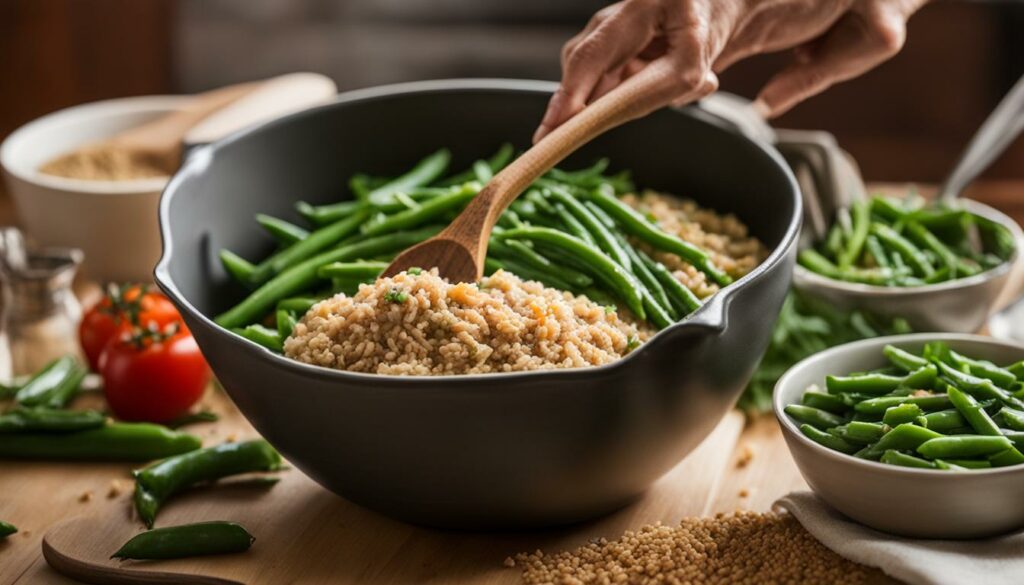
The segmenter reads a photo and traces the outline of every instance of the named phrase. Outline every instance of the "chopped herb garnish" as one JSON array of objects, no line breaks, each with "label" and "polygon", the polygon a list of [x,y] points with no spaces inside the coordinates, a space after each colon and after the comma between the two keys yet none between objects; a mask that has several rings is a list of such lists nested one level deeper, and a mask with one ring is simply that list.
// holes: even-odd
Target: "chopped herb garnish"
[{"label": "chopped herb garnish", "polygon": [[384,295],[384,300],[393,303],[405,303],[408,299],[408,293],[405,291],[397,287],[393,287],[389,292]]},{"label": "chopped herb garnish", "polygon": [[604,305],[604,310],[606,314],[611,314],[615,312],[616,311],[616,307],[612,305]]},{"label": "chopped herb garnish", "polygon": [[416,267],[410,267],[407,271],[408,274],[415,276],[421,275],[423,271],[422,268]]},{"label": "chopped herb garnish", "polygon": [[636,348],[640,345],[640,341],[637,335],[631,335],[627,343],[627,347],[626,348],[627,352],[631,351]]}]

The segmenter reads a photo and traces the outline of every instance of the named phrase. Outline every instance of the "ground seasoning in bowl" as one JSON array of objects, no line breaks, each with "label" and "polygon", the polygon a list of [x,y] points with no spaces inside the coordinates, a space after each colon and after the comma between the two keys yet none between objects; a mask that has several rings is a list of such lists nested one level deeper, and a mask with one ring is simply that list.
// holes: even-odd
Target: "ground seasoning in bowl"
[{"label": "ground seasoning in bowl", "polygon": [[299,361],[342,370],[392,375],[451,375],[581,367],[605,364],[625,356],[654,332],[647,326],[627,322],[613,309],[568,292],[553,289],[500,270],[477,284],[466,283],[452,284],[438,276],[436,270],[402,274],[361,285],[355,296],[337,295],[315,304],[296,326],[284,345],[285,355]]},{"label": "ground seasoning in bowl", "polygon": [[881,571],[846,560],[819,543],[789,514],[741,512],[702,518],[686,518],[676,527],[658,524],[644,526],[636,531],[628,531],[615,541],[597,540],[576,550],[547,555],[540,551],[530,554],[522,553],[506,561],[506,566],[522,568],[522,581],[528,585],[556,584],[561,585],[622,584],[636,585],[671,584],[707,585],[805,584],[855,585],[891,582]]}]

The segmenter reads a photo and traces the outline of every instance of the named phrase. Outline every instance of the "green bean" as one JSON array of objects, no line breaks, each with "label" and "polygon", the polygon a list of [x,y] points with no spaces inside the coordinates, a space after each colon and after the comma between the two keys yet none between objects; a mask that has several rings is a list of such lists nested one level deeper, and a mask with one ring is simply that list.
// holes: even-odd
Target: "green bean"
[{"label": "green bean", "polygon": [[944,362],[936,362],[942,374],[951,380],[957,387],[980,399],[995,399],[1012,406],[1020,408],[1024,406],[1024,401],[1013,396],[1007,391],[995,385],[990,379],[977,377],[961,372]]},{"label": "green bean", "polygon": [[956,429],[968,427],[968,423],[958,410],[954,409],[945,410],[928,413],[924,415],[926,428],[942,433],[947,434]]},{"label": "green bean", "polygon": [[804,405],[791,404],[785,407],[784,411],[790,416],[800,423],[809,424],[823,430],[840,425],[844,423],[844,419],[841,417],[826,411]]},{"label": "green bean", "polygon": [[975,398],[963,392],[957,388],[951,386],[947,391],[949,398],[952,403],[968,422],[973,429],[980,434],[985,435],[1000,435],[1001,432],[999,428]]},{"label": "green bean", "polygon": [[909,451],[916,450],[918,446],[930,440],[944,436],[929,429],[909,423],[905,423],[896,426],[870,447],[869,453],[881,456],[885,451],[891,449],[901,451]]},{"label": "green bean", "polygon": [[1014,374],[1018,382],[1024,382],[1024,360],[1021,360],[1005,368],[1009,371]]},{"label": "green bean", "polygon": [[476,180],[483,184],[488,183],[493,177],[493,173],[486,161],[478,160],[473,165],[472,169],[474,173]]},{"label": "green bean", "polygon": [[164,424],[169,428],[174,429],[194,424],[210,422],[216,422],[220,419],[216,413],[209,411],[199,411],[185,414],[178,417]]},{"label": "green bean", "polygon": [[275,319],[278,335],[282,340],[288,338],[291,334],[294,328],[297,323],[297,319],[293,316],[291,312],[283,310],[277,310]]},{"label": "green bean", "polygon": [[732,282],[732,278],[714,265],[707,252],[664,231],[651,223],[642,215],[604,189],[599,188],[591,192],[590,196],[593,201],[621,225],[625,231],[657,249],[675,254],[709,276],[711,280],[720,286],[726,286]]},{"label": "green bean", "polygon": [[371,205],[379,207],[390,204],[394,201],[394,195],[398,192],[407,192],[412,189],[430,184],[445,172],[448,166],[451,155],[447,149],[441,149],[418,162],[412,170],[375,189],[366,195],[366,199]]},{"label": "green bean", "polygon": [[586,287],[593,284],[593,279],[584,273],[564,265],[557,266],[532,248],[524,243],[517,240],[508,240],[503,243],[513,252],[518,254],[518,258],[523,262],[532,266],[538,270],[554,273],[576,287]]},{"label": "green bean", "polygon": [[886,450],[881,457],[881,462],[887,464],[905,467],[932,469],[936,468],[935,464],[924,459],[906,454],[893,450]]},{"label": "green bean", "polygon": [[1014,373],[1004,368],[998,367],[994,363],[987,361],[973,359],[962,355],[950,349],[949,354],[952,359],[959,363],[967,366],[971,375],[990,380],[994,383],[1004,388],[1009,388],[1017,381]]},{"label": "green bean", "polygon": [[404,249],[412,245],[423,241],[440,232],[443,226],[436,225],[423,227],[413,231],[398,232],[364,240],[321,253],[285,270],[253,292],[239,304],[216,318],[217,325],[231,329],[255,322],[279,301],[308,288],[317,281],[317,271],[321,266],[335,262],[372,257],[385,252]]},{"label": "green bean", "polygon": [[[505,143],[500,147],[498,151],[487,160],[488,166],[492,174],[496,174],[506,166],[511,160],[514,153],[514,148],[511,144]],[[449,178],[435,183],[441,187],[449,187],[462,184],[476,179],[476,173],[473,167]]]},{"label": "green bean", "polygon": [[622,236],[616,236],[620,246],[630,257],[631,271],[646,288],[671,319],[673,322],[678,321],[680,317],[690,312],[689,310],[681,312],[673,305],[664,287],[648,266],[647,261],[641,256],[641,252],[632,247]]},{"label": "green bean", "polygon": [[985,469],[990,468],[994,465],[990,461],[986,460],[958,459],[945,459],[944,461],[950,464],[958,466],[969,470],[974,469]]},{"label": "green bean", "polygon": [[858,413],[869,414],[877,414],[881,415],[890,407],[905,403],[915,404],[927,411],[939,410],[949,408],[951,402],[948,394],[934,394],[925,396],[886,396],[868,399],[855,403],[854,408]]},{"label": "green bean", "polygon": [[435,221],[445,212],[462,206],[475,196],[479,191],[480,185],[476,183],[471,183],[452,188],[451,192],[427,201],[418,208],[405,210],[390,216],[384,216],[383,220],[366,222],[359,231],[365,236],[374,236],[393,232],[422,225],[431,221]]},{"label": "green bean", "polygon": [[253,285],[253,275],[256,269],[254,265],[243,258],[226,249],[222,249],[219,253],[219,257],[226,272],[231,276],[233,280],[247,288]]},{"label": "green bean", "polygon": [[256,284],[263,284],[275,276],[337,243],[347,236],[355,232],[369,215],[369,209],[362,208],[344,219],[316,230],[303,240],[273,255],[259,264],[252,275],[252,282]]},{"label": "green bean", "polygon": [[836,414],[843,414],[848,408],[841,398],[838,396],[818,391],[810,390],[803,394],[801,401],[803,405],[815,408]]},{"label": "green bean", "polygon": [[79,390],[81,383],[87,372],[86,368],[80,365],[73,356],[64,356],[51,362],[35,375],[19,389],[15,397],[16,401],[22,406],[31,407],[63,408]]},{"label": "green bean", "polygon": [[885,252],[880,242],[876,236],[872,235],[868,235],[865,242],[867,248],[878,267],[886,269],[892,269],[892,265]]},{"label": "green bean", "polygon": [[0,458],[62,460],[145,461],[187,452],[200,448],[201,442],[199,438],[189,434],[173,431],[163,426],[144,423],[111,423],[103,427],[71,433],[13,433],[0,440]]},{"label": "green bean", "polygon": [[900,424],[917,422],[921,426],[927,427],[927,422],[924,418],[924,412],[917,404],[905,403],[886,409],[882,420],[884,424],[895,427]]},{"label": "green bean", "polygon": [[1014,465],[1018,465],[1024,463],[1024,456],[1018,448],[1014,447],[994,454],[989,456],[987,463],[992,467],[1002,467]]},{"label": "green bean", "polygon": [[842,437],[851,443],[870,444],[877,442],[890,429],[883,424],[861,421],[850,421],[845,427]]},{"label": "green bean", "polygon": [[895,222],[904,218],[907,214],[907,210],[895,201],[886,197],[873,197],[871,200],[871,212],[891,222]]},{"label": "green bean", "polygon": [[14,525],[4,521],[0,521],[0,539],[3,539],[9,536],[18,532],[18,529]]},{"label": "green bean", "polygon": [[1014,446],[1009,439],[999,436],[973,435],[960,435],[958,436],[942,436],[931,439],[919,445],[916,449],[918,453],[930,458],[956,459],[989,456],[1006,450]]},{"label": "green bean", "polygon": [[934,268],[919,248],[890,227],[877,222],[871,224],[871,233],[880,239],[882,244],[888,246],[900,255],[916,273],[926,278],[934,273]]},{"label": "green bean", "polygon": [[551,288],[568,291],[575,290],[572,285],[558,276],[550,272],[537,270],[524,263],[520,262],[517,258],[511,257],[500,259],[501,264],[501,268],[518,276],[524,280],[531,280],[539,282]]},{"label": "green bean", "polygon": [[842,252],[844,245],[844,233],[838,222],[833,224],[828,233],[824,245],[825,250],[835,257],[839,256]]},{"label": "green bean", "polygon": [[174,456],[135,472],[136,486],[134,497],[136,509],[147,527],[152,528],[158,510],[171,496],[185,488],[203,482],[211,482],[232,475],[254,472],[275,471],[281,468],[281,457],[273,447],[263,439],[236,443],[227,443]]},{"label": "green bean", "polygon": [[843,439],[823,431],[809,424],[800,424],[800,429],[803,434],[811,440],[831,449],[849,454],[856,452],[859,448]]},{"label": "green bean", "polygon": [[928,365],[929,361],[926,359],[915,355],[892,345],[886,345],[882,353],[888,358],[890,362],[906,372],[917,370]]},{"label": "green bean", "polygon": [[588,209],[565,189],[553,187],[546,191],[553,200],[563,205],[591,234],[598,247],[621,266],[628,270],[632,269],[632,263],[630,257],[622,247],[619,242],[607,227]]},{"label": "green bean", "polygon": [[272,329],[258,323],[248,325],[244,327],[232,328],[233,332],[268,349],[280,354],[283,350],[284,339],[278,329]]},{"label": "green bean", "polygon": [[1005,430],[1000,431],[1003,436],[1010,440],[1014,443],[1020,448],[1024,449],[1024,432],[1019,431]]},{"label": "green bean", "polygon": [[661,305],[646,287],[638,283],[647,320],[654,324],[659,330],[669,326],[675,321],[674,317],[669,313],[669,309]]},{"label": "green bean", "polygon": [[931,232],[924,226],[919,223],[913,221],[909,221],[906,226],[907,233],[927,249],[932,251],[942,262],[948,270],[947,279],[953,279],[957,277],[957,272],[960,264],[957,255]]},{"label": "green bean", "polygon": [[652,259],[643,252],[638,250],[638,254],[650,270],[663,286],[673,307],[680,316],[685,316],[699,308],[703,303],[692,291],[681,283],[663,264]]},{"label": "green bean", "polygon": [[360,262],[336,262],[324,265],[319,268],[317,273],[320,278],[328,279],[333,278],[346,278],[360,280],[374,280],[387,268],[388,264],[381,262],[374,262],[362,261]]},{"label": "green bean", "polygon": [[559,203],[554,205],[555,211],[557,216],[569,233],[585,242],[586,244],[597,247],[597,244],[593,236],[579,220],[563,205]]},{"label": "green bean", "polygon": [[601,158],[590,167],[576,171],[569,172],[556,168],[552,168],[545,176],[556,182],[567,183],[582,188],[591,188],[597,186],[602,178],[602,174],[607,168],[610,161],[606,158]]},{"label": "green bean", "polygon": [[998,416],[1005,426],[1011,429],[1019,431],[1024,431],[1024,411],[1019,410],[1008,407],[1004,407],[999,411]]},{"label": "green bean", "polygon": [[232,522],[212,521],[154,529],[140,533],[125,543],[111,558],[145,560],[172,559],[211,555],[227,554],[244,552],[250,548],[255,539],[240,525]]},{"label": "green bean", "polygon": [[301,314],[306,313],[314,305],[323,300],[322,298],[304,297],[296,297],[280,300],[276,306],[277,310],[283,310]]},{"label": "green bean", "polygon": [[852,232],[843,250],[838,256],[838,265],[840,269],[850,268],[861,254],[867,238],[870,225],[870,202],[866,200],[854,202],[850,209],[853,220],[853,227]]},{"label": "green bean", "polygon": [[841,269],[827,258],[813,249],[809,248],[801,251],[798,256],[798,262],[809,270],[835,280],[880,286],[886,285],[899,275],[898,271],[880,268],[876,269],[862,269],[851,267]]},{"label": "green bean", "polygon": [[269,215],[261,214],[256,214],[256,220],[261,226],[283,246],[289,246],[308,237],[309,233],[308,231],[291,223]]},{"label": "green bean", "polygon": [[578,258],[592,268],[611,287],[614,292],[639,319],[646,319],[646,313],[643,307],[643,300],[638,283],[631,274],[600,251],[588,245],[581,240],[563,232],[548,228],[533,227],[509,230],[500,235],[500,239],[526,239],[546,242],[559,247]]},{"label": "green bean", "polygon": [[937,374],[935,366],[930,364],[903,376],[894,376],[882,374],[868,374],[856,376],[826,376],[826,387],[830,393],[851,392],[857,392],[867,394],[883,394],[894,390],[904,385],[910,388],[920,388],[933,382]]},{"label": "green bean", "polygon": [[362,200],[350,200],[331,204],[318,206],[313,206],[305,202],[300,201],[296,205],[296,210],[308,221],[318,227],[335,223],[346,218],[358,210],[362,209],[366,206]]},{"label": "green bean", "polygon": [[9,399],[14,397],[20,389],[20,386],[16,385],[0,383],[0,400]]},{"label": "green bean", "polygon": [[15,408],[0,415],[0,434],[12,432],[33,431],[60,432],[72,432],[102,427],[106,422],[106,417],[103,413],[93,410],[83,410],[79,411],[46,409],[42,408]]}]

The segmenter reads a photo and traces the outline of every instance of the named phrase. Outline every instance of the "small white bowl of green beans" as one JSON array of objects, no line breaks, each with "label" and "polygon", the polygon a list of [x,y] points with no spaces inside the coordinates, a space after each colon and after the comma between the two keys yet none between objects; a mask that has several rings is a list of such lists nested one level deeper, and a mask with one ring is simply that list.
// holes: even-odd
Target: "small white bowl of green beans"
[{"label": "small white bowl of green beans", "polygon": [[917,538],[982,538],[1024,528],[1024,506],[1021,499],[1024,476],[1024,345],[974,335],[930,333],[873,338],[838,346],[812,356],[793,366],[776,384],[773,406],[788,446],[805,480],[820,498],[850,518],[880,531]]}]

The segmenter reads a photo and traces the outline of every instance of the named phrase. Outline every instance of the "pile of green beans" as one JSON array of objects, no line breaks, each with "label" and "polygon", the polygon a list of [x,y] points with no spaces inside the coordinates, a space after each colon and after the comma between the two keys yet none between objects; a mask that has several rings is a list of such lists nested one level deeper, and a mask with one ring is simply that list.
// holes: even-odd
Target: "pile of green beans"
[{"label": "pile of green beans", "polygon": [[848,212],[844,210],[831,228],[825,240],[815,247],[803,250],[799,256],[799,263],[809,270],[836,280],[886,287],[911,287],[944,282],[975,275],[1004,263],[1013,256],[1015,249],[1014,238],[1007,228],[991,220],[947,204],[924,204],[920,198],[897,200],[880,195],[853,203]]},{"label": "pile of green beans", "polygon": [[[397,253],[438,233],[512,158],[514,150],[506,144],[490,158],[476,161],[468,170],[444,178],[451,156],[447,150],[437,151],[397,178],[377,178],[359,174],[349,181],[351,199],[318,207],[300,201],[296,209],[309,225],[304,228],[283,219],[261,214],[256,219],[279,247],[270,256],[255,264],[226,249],[219,254],[226,272],[248,293],[244,300],[215,318],[218,324],[278,353],[298,320],[314,303],[336,293],[354,294],[361,284],[374,282]],[[602,159],[589,168],[573,171],[554,169],[537,181],[502,214],[490,240],[485,265],[487,275],[504,268],[522,278],[589,297],[596,302],[628,308],[638,319],[646,320],[660,329],[684,318],[702,304],[666,267],[633,244],[676,255],[698,269],[719,286],[731,284],[731,277],[715,265],[707,252],[665,231],[619,199],[620,194],[634,190],[627,174],[607,175],[608,160]]]},{"label": "pile of green beans", "polygon": [[826,392],[815,386],[806,391],[800,403],[787,406],[785,411],[799,426],[804,435],[823,446],[849,455],[893,465],[926,469],[960,471],[1024,464],[1024,361],[1005,367],[959,354],[940,341],[925,344],[921,355],[888,344],[883,351],[891,366],[877,370],[826,378]]},{"label": "pile of green beans", "polygon": [[751,415],[771,411],[773,390],[779,378],[796,363],[816,353],[832,347],[857,340],[888,335],[911,333],[912,329],[904,319],[879,316],[859,310],[847,311],[839,309],[826,301],[792,290],[785,300],[779,316],[774,326],[768,348],[738,403],[738,407]]}]

